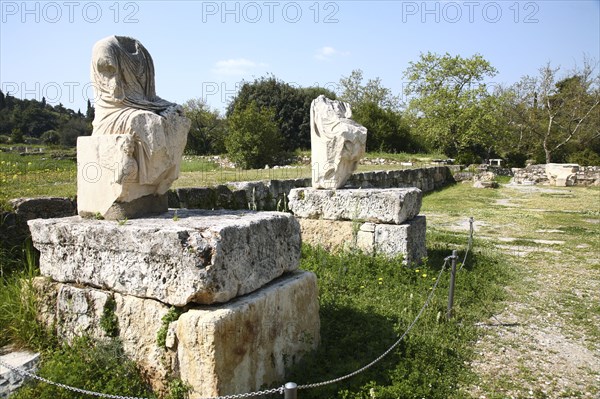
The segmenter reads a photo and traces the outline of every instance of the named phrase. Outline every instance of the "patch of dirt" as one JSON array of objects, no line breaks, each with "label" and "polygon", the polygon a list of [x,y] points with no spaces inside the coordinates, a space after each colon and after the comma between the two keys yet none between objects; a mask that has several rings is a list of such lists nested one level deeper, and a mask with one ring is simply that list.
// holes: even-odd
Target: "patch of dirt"
[{"label": "patch of dirt", "polygon": [[[568,205],[563,205],[562,198],[544,195],[543,201],[537,202],[540,193],[566,193],[566,190],[526,186],[510,186],[500,188],[501,199],[496,200],[497,206],[481,214],[475,225],[475,237],[487,240],[507,256],[518,277],[506,288],[509,300],[504,303],[504,310],[478,326],[482,335],[474,346],[475,357],[470,366],[478,378],[476,384],[462,388],[471,398],[490,399],[516,398],[521,399],[552,399],[567,398],[600,399],[600,314],[598,305],[600,301],[600,274],[595,266],[598,262],[598,247],[591,238],[597,231],[600,219],[585,218],[589,208],[581,206],[590,200],[573,201]],[[532,205],[539,207],[535,212],[548,212],[573,213],[573,224],[561,218],[560,224],[543,226],[534,218],[511,218],[510,213],[519,206],[521,212]],[[436,214],[436,225],[444,230],[468,232],[469,226],[468,220],[458,222],[455,216]],[[566,233],[570,227],[582,228],[582,223],[589,223],[586,228],[592,231],[574,236]],[[572,194],[577,198],[591,195],[585,191],[573,190]],[[561,240],[555,239],[554,234],[560,234]]]}]

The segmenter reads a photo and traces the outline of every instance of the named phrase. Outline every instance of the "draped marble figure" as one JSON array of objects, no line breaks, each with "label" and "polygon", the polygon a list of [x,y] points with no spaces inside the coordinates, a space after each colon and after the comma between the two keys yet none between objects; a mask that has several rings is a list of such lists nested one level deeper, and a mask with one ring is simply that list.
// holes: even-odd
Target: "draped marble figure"
[{"label": "draped marble figure", "polygon": [[[123,36],[110,36],[97,42],[92,50],[91,77],[95,95],[94,99],[95,115],[93,122],[92,140],[78,140],[78,162],[89,166],[90,162],[96,162],[101,168],[110,169],[111,173],[102,173],[102,179],[89,179],[89,168],[78,173],[78,197],[83,196],[83,209],[79,211],[105,213],[112,203],[128,203],[143,197],[164,195],[174,180],[178,179],[181,160],[191,122],[184,115],[181,106],[163,99],[156,95],[153,60],[148,51],[137,39]],[[106,185],[104,194],[100,185]],[[142,209],[131,214],[143,213]],[[163,197],[161,209],[165,207]],[[105,181],[108,174],[111,181]]]},{"label": "draped marble figure", "polygon": [[[135,144],[134,152],[137,163],[138,184],[153,184],[160,178],[171,180],[177,172],[173,167],[168,174],[163,163],[152,160],[153,156],[162,151],[166,152],[161,158],[171,158],[168,141],[169,131],[178,123],[175,119],[183,114],[181,106],[165,100],[156,95],[155,88],[153,60],[146,48],[136,39],[120,36],[111,36],[97,42],[93,48],[92,67],[92,81],[96,92],[95,103],[95,117],[93,123],[93,135],[114,134],[132,134]],[[160,115],[168,121],[162,121],[154,115]]]},{"label": "draped marble figure", "polygon": [[327,189],[343,187],[350,176],[356,169],[359,161],[365,153],[367,129],[351,119],[352,115],[350,103],[327,99],[323,94],[311,102],[310,118],[311,128],[312,187],[317,188],[323,188]]}]

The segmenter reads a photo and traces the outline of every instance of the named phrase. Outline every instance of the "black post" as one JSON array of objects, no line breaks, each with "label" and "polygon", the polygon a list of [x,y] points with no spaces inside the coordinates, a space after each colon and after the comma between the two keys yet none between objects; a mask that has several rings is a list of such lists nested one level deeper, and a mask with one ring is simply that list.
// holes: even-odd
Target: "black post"
[{"label": "black post", "polygon": [[449,293],[447,313],[447,317],[448,321],[452,316],[452,313],[454,296],[454,292],[456,272],[457,257],[457,251],[453,250],[451,259],[452,259],[450,280]]}]

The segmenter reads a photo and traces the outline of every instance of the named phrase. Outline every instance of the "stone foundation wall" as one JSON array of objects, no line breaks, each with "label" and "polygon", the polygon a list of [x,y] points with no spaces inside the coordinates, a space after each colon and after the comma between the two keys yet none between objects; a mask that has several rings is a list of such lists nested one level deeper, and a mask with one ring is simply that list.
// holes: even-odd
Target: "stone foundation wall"
[{"label": "stone foundation wall", "polygon": [[[173,189],[168,192],[169,208],[204,209],[232,209],[273,210],[288,211],[288,193],[295,188],[309,187],[312,183],[310,178],[302,179],[274,180],[239,182],[211,187]],[[53,218],[77,215],[77,201],[68,198],[48,197],[40,198],[22,198],[11,201],[14,210],[0,213],[0,238],[3,244],[9,247],[20,247],[29,235],[27,221],[39,218]],[[349,180],[348,186],[360,188],[393,188],[416,187],[425,193],[438,189],[455,182],[449,166],[436,166],[427,168],[354,173]]]},{"label": "stone foundation wall", "polygon": [[[524,168],[514,168],[513,171],[514,176],[512,182],[516,184],[550,184],[550,180],[546,174],[546,164],[540,164],[536,165],[530,165]],[[580,166],[572,181],[574,186],[581,186],[600,185],[600,166]]]}]

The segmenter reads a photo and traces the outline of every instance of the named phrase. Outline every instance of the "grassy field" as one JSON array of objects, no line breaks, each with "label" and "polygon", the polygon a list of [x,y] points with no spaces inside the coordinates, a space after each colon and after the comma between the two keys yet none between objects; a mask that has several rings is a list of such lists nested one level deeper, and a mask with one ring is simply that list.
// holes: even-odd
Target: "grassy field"
[{"label": "grassy field", "polygon": [[[0,209],[10,209],[8,203],[9,199],[24,197],[49,196],[76,197],[76,182],[77,174],[74,149],[49,148],[37,147],[43,150],[44,154],[37,154],[21,155],[15,152],[0,152]],[[291,179],[311,177],[311,170],[309,165],[292,165],[288,168],[278,168],[246,170],[230,168],[222,168],[205,157],[195,156],[185,156],[181,164],[181,174],[179,179],[174,183],[173,188],[187,187],[204,187],[217,185],[235,181],[247,181],[277,179]],[[420,167],[428,164],[429,159],[436,159],[439,154],[394,154],[374,153],[366,155],[366,159],[384,159],[398,162],[411,161],[415,162],[414,167]],[[386,169],[399,169],[408,167],[397,164],[384,166],[380,165],[360,165],[357,171],[368,171]]]}]

